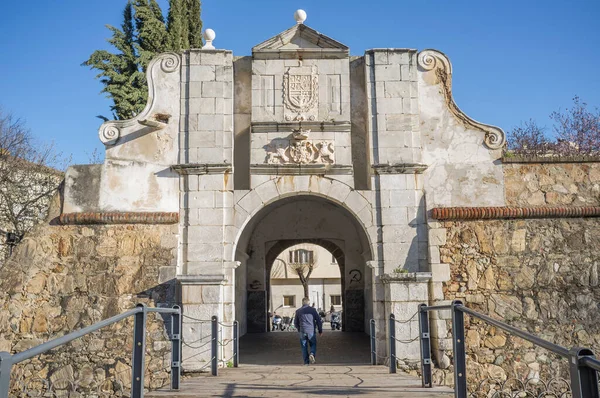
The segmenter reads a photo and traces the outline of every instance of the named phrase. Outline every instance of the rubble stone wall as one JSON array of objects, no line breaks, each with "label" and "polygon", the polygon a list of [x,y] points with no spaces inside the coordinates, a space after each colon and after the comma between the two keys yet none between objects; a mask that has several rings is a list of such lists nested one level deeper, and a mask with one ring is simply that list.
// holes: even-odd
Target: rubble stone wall
[{"label": "rubble stone wall", "polygon": [[[0,269],[0,351],[16,353],[134,308],[136,304],[143,303],[149,306],[172,306],[176,299],[175,271],[177,239],[177,226],[170,225],[62,226],[40,225],[26,236],[13,255]],[[128,396],[131,383],[131,353],[133,330],[133,317],[15,366],[11,378],[13,392],[18,396],[24,396],[26,391],[51,391],[72,396]],[[170,344],[161,315],[148,314],[145,387],[154,389],[169,382]]]},{"label": "rubble stone wall", "polygon": [[504,163],[503,167],[505,180],[506,206],[553,206],[562,205],[585,206],[600,206],[600,162],[561,163],[549,161],[548,162]]},{"label": "rubble stone wall", "polygon": [[[450,275],[442,280],[442,294],[447,303],[458,298],[467,306],[559,345],[567,347],[581,346],[591,348],[596,354],[600,354],[600,330],[597,325],[600,314],[600,241],[600,218],[553,218],[453,221],[430,222],[439,233],[439,264],[449,266]],[[558,162],[554,159],[520,160],[505,160],[504,168],[506,205],[514,207],[563,207],[600,206],[600,163],[586,158],[578,163]],[[546,382],[556,377],[568,377],[568,362],[549,352],[473,318],[465,315],[469,389],[479,389],[478,384],[486,379],[540,379]],[[438,384],[453,384],[453,368],[451,334],[451,315],[449,310],[431,314],[433,323],[441,335],[434,339],[438,366],[434,378]]]}]

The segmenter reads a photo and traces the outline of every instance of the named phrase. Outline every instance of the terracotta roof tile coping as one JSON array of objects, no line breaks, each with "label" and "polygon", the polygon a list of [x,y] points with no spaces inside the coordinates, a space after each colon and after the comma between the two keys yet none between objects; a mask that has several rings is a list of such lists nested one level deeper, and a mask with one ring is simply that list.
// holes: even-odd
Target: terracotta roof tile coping
[{"label": "terracotta roof tile coping", "polygon": [[600,216],[600,207],[450,207],[446,208],[433,208],[431,214],[431,218],[439,220],[466,220],[489,219],[513,219],[536,218],[567,218],[590,217],[596,217]]},{"label": "terracotta roof tile coping", "polygon": [[73,224],[77,225],[94,224],[175,224],[179,222],[179,212],[88,212],[86,213],[67,213],[61,214],[58,221],[62,225],[69,225]]}]

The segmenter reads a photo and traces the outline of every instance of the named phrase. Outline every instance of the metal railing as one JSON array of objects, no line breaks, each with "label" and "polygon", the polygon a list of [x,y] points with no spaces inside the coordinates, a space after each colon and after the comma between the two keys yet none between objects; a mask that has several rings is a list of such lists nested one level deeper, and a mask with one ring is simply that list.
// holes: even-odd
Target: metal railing
[{"label": "metal railing", "polygon": [[135,308],[82,329],[52,340],[22,352],[12,355],[7,352],[0,352],[0,398],[8,398],[12,366],[39,355],[127,318],[133,315],[134,323],[132,357],[132,375],[131,398],[144,398],[144,381],[147,314],[153,312],[167,314],[171,314],[171,334],[170,339],[172,344],[171,367],[171,390],[179,390],[181,370],[181,308],[176,305],[171,308],[160,308],[148,307],[144,304],[138,304]]},{"label": "metal railing", "polygon": [[416,341],[420,338],[418,336],[410,340],[401,340],[396,337],[396,324],[406,324],[411,322],[419,314],[416,311],[411,317],[405,320],[397,320],[394,314],[390,314],[389,323],[389,343],[388,347],[389,351],[389,373],[396,373],[397,369],[397,365],[396,361],[401,359],[397,357],[396,350],[396,343],[408,344]]},{"label": "metal railing", "polygon": [[[552,343],[500,321],[465,307],[460,300],[454,300],[451,305],[429,306],[421,303],[418,308],[420,336],[422,381],[423,387],[432,387],[431,344],[428,314],[429,311],[450,310],[452,314],[452,341],[454,360],[454,380],[455,398],[466,398],[468,394],[467,387],[467,379],[464,314],[469,315],[548,350],[569,360],[570,385],[572,398],[600,398],[598,379],[598,372],[600,372],[600,361],[595,358],[593,352],[589,348],[574,347],[570,349]],[[393,313],[390,317],[390,357],[395,358],[395,339],[394,316]],[[395,373],[395,360],[390,360],[390,372]]]},{"label": "metal railing", "polygon": [[[199,350],[209,346],[211,347],[197,353],[193,356],[204,354],[210,351],[210,359],[206,364],[195,371],[202,371],[210,366],[211,375],[218,376],[219,363],[223,363],[226,367],[231,360],[233,367],[237,368],[239,364],[239,322],[235,319],[230,325],[219,321],[218,316],[212,316],[211,319],[200,319],[185,315],[182,316],[187,319],[192,323],[196,323],[200,325],[200,337],[196,340],[190,341],[183,340],[183,345],[194,350]],[[231,343],[233,355],[228,359],[219,359],[219,348],[223,349]],[[232,339],[226,340],[222,339],[222,328],[232,328]],[[205,336],[204,335],[202,326],[210,323],[210,334]]]},{"label": "metal railing", "polygon": [[371,365],[376,365],[377,363],[376,342],[376,326],[375,321],[374,319],[370,319],[370,347],[371,361]]}]

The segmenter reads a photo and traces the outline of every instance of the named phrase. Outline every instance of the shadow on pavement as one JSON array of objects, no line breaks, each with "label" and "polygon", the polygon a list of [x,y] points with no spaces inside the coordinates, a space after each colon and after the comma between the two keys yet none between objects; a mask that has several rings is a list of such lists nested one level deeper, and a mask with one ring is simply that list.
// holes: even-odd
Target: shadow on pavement
[{"label": "shadow on pavement", "polygon": [[[279,365],[288,364],[299,365],[303,363],[298,332],[285,332],[253,333],[244,335],[240,340],[240,363],[259,365]],[[368,364],[370,360],[370,343],[368,335],[360,332],[347,332],[324,330],[323,336],[317,338],[317,354],[316,358],[318,364]]]}]

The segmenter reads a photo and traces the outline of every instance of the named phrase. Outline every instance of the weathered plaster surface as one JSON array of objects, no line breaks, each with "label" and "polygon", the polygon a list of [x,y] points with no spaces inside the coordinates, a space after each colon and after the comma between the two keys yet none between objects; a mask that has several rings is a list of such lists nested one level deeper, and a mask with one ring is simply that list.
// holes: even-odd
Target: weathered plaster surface
[{"label": "weathered plaster surface", "polygon": [[470,206],[501,206],[505,204],[502,166],[500,160],[502,150],[491,148],[485,144],[487,131],[482,128],[474,128],[480,123],[474,122],[456,108],[449,92],[451,81],[451,68],[448,59],[442,53],[431,51],[435,56],[435,65],[426,65],[422,62],[419,66],[418,78],[419,90],[419,105],[423,152],[423,161],[428,167],[425,173],[424,187],[427,197],[427,207]]},{"label": "weathered plaster surface", "polygon": [[[180,75],[181,55],[172,53],[167,53],[159,56],[150,63],[147,74],[149,89],[148,105],[140,114],[131,120],[106,122],[100,127],[99,134],[101,140],[106,146],[106,154],[99,180],[95,179],[67,185],[65,193],[65,207],[79,211],[177,211],[178,182],[175,174],[169,170],[170,166],[177,163],[179,151]],[[99,192],[96,206],[91,205],[93,201],[83,199],[81,192],[86,192],[86,196]],[[73,170],[68,172],[74,182],[77,173]],[[88,189],[76,190],[83,185]]]}]

